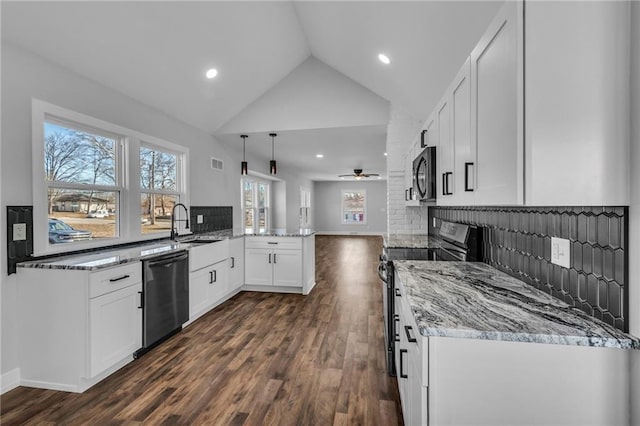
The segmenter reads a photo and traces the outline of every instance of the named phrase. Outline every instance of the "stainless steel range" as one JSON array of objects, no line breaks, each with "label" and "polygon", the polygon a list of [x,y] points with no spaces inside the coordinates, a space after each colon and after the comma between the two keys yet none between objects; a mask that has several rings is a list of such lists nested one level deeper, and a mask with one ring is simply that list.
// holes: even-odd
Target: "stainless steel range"
[{"label": "stainless steel range", "polygon": [[385,344],[387,355],[388,372],[392,377],[396,375],[394,358],[395,354],[395,342],[399,340],[399,334],[395,331],[396,318],[394,298],[396,294],[393,260],[428,260],[455,261],[483,261],[482,244],[482,229],[472,225],[442,221],[439,233],[439,238],[431,240],[428,247],[384,247],[378,268],[378,274],[383,283],[384,326]]}]

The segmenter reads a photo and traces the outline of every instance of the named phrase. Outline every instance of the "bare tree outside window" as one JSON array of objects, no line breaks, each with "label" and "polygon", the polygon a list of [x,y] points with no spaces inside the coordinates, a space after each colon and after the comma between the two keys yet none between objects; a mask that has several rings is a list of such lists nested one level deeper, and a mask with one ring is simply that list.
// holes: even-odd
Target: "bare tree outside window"
[{"label": "bare tree outside window", "polygon": [[179,202],[179,195],[177,189],[177,170],[178,158],[176,154],[149,147],[140,147],[140,174],[141,196],[141,213],[143,229],[145,233],[164,231],[170,228],[169,218],[174,205]]}]

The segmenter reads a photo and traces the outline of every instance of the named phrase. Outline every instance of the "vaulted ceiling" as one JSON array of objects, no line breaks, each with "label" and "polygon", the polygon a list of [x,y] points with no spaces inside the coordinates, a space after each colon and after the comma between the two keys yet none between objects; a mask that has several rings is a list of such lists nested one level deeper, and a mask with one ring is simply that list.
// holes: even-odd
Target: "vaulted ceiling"
[{"label": "vaulted ceiling", "polygon": [[[296,150],[280,150],[279,161],[299,162],[300,157],[315,154],[321,146],[327,151],[342,148],[344,164],[311,162],[302,168],[313,179],[323,180],[344,172],[344,168],[364,167],[373,172],[384,172],[385,162],[379,151],[384,149],[386,120],[380,113],[383,103],[398,105],[419,120],[425,118],[496,12],[502,2],[466,1],[205,1],[115,2],[69,1],[18,2],[2,1],[2,38],[100,83],[213,135],[238,149],[240,132],[278,131],[295,143]],[[281,99],[295,87],[316,87],[324,85],[323,91],[312,92],[305,102],[299,99],[298,114],[287,114]],[[345,101],[340,93],[356,93],[361,105],[370,101],[376,107],[363,109],[352,105],[353,114],[330,112],[343,110]],[[381,51],[392,59],[387,67],[376,60]],[[205,79],[204,72],[215,67],[220,73],[212,80]],[[335,82],[336,87],[327,87],[327,81]]]}]

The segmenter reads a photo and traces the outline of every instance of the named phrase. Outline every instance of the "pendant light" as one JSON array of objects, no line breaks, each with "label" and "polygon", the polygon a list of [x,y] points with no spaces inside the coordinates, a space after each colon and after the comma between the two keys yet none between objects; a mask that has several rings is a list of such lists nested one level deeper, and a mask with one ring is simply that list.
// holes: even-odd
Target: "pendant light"
[{"label": "pendant light", "polygon": [[243,160],[241,163],[241,175],[247,175],[248,173],[248,164],[246,160],[246,138],[249,136],[245,134],[239,136],[243,139]]},{"label": "pendant light", "polygon": [[275,133],[270,133],[269,135],[272,139],[272,158],[270,162],[270,171],[271,175],[276,175],[276,170],[277,172],[276,166],[276,162],[274,158],[274,138],[278,135]]}]

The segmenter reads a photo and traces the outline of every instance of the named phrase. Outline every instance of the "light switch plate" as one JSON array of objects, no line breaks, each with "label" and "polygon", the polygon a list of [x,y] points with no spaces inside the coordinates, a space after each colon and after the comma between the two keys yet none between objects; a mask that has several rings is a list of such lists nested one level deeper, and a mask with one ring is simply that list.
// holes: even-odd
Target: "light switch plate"
[{"label": "light switch plate", "polygon": [[26,223],[17,223],[13,224],[13,241],[22,241],[26,240],[26,234],[27,234],[26,230],[27,226]]},{"label": "light switch plate", "polygon": [[571,256],[570,251],[570,241],[567,239],[552,237],[551,240],[551,262],[558,265],[566,268],[570,268],[570,260]]},{"label": "light switch plate", "polygon": [[203,215],[197,215],[197,224],[202,224],[203,222]]}]

